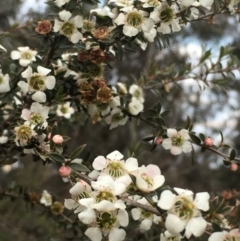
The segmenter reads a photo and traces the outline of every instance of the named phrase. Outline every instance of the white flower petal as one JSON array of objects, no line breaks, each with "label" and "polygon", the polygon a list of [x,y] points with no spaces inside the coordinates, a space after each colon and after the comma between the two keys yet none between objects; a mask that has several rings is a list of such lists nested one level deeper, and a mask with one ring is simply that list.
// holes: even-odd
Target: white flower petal
[{"label": "white flower petal", "polygon": [[177,146],[172,146],[170,150],[171,154],[176,155],[183,153],[182,152],[182,148]]},{"label": "white flower petal", "polygon": [[101,241],[102,239],[102,234],[99,228],[95,227],[90,227],[92,228],[88,228],[85,233],[85,234],[90,240],[95,241]]},{"label": "white flower petal", "polygon": [[139,220],[141,216],[141,212],[139,208],[133,208],[131,211],[132,216],[134,220]]},{"label": "white flower petal", "polygon": [[64,10],[60,12],[59,11],[59,16],[61,20],[65,21],[65,22],[69,20],[72,15],[71,12]]},{"label": "white flower petal", "polygon": [[23,71],[21,75],[23,78],[27,78],[31,77],[32,73],[32,69],[29,65],[28,67],[24,72]]},{"label": "white flower petal", "polygon": [[51,69],[48,69],[41,66],[38,66],[37,69],[38,73],[43,76],[44,76],[48,75],[51,71]]},{"label": "white flower petal", "polygon": [[194,198],[194,203],[198,209],[205,211],[208,211],[209,209],[209,200],[210,196],[209,193],[205,192],[199,192],[201,193],[197,193],[195,199]]},{"label": "white flower petal", "polygon": [[81,219],[79,220],[86,224],[89,224],[95,221],[96,217],[96,214],[94,210],[90,208],[88,209],[87,209],[83,211],[78,214],[78,218]]},{"label": "white flower petal", "polygon": [[122,227],[126,227],[129,223],[129,219],[128,212],[125,210],[121,209],[118,211],[117,218],[118,221]]},{"label": "white flower petal", "polygon": [[28,84],[27,83],[23,81],[19,81],[17,85],[20,87],[24,95],[26,95],[26,94],[28,91]]},{"label": "white flower petal", "polygon": [[224,232],[216,232],[212,233],[208,240],[209,241],[224,241],[225,237],[225,236]]},{"label": "white flower petal", "polygon": [[70,210],[74,209],[79,205],[76,203],[77,202],[72,199],[65,199],[64,204],[65,207]]},{"label": "white flower petal", "polygon": [[122,229],[113,228],[110,232],[109,235],[109,241],[123,241],[126,235],[126,232]]},{"label": "white flower petal", "polygon": [[136,36],[138,34],[139,30],[136,28],[132,26],[124,25],[123,30],[124,35],[131,37]]},{"label": "white flower petal", "polygon": [[107,159],[112,160],[122,160],[123,156],[120,152],[116,150],[117,151],[114,151],[107,155]]},{"label": "white flower petal", "polygon": [[205,231],[207,226],[207,222],[201,217],[195,217],[197,218],[192,218],[187,224],[185,234],[188,239],[190,238],[192,234],[196,237],[200,237],[204,232]]},{"label": "white flower petal", "polygon": [[145,230],[149,230],[151,228],[152,224],[152,220],[148,219],[146,219],[142,221],[140,225],[140,228]]},{"label": "white flower petal", "polygon": [[184,230],[185,226],[185,222],[183,222],[180,218],[175,215],[171,214],[168,214],[167,219],[166,217],[165,225],[168,231],[173,234],[178,234]]},{"label": "white flower petal", "polygon": [[22,54],[18,51],[15,50],[11,52],[11,58],[14,60],[20,59],[21,55]]},{"label": "white flower petal", "polygon": [[45,85],[47,89],[51,90],[55,87],[56,81],[55,77],[53,76],[47,76],[45,80]]},{"label": "white flower petal", "polygon": [[83,191],[83,185],[79,182],[78,182],[69,190],[70,194],[74,195],[78,195],[82,193]]},{"label": "white flower petal", "polygon": [[157,204],[160,208],[164,210],[168,210],[172,208],[175,202],[175,197],[177,196],[170,191],[171,190],[166,190],[162,192],[159,200]]},{"label": "white flower petal", "polygon": [[33,100],[41,103],[46,102],[46,94],[44,92],[40,91],[36,91],[32,96],[32,98]]}]

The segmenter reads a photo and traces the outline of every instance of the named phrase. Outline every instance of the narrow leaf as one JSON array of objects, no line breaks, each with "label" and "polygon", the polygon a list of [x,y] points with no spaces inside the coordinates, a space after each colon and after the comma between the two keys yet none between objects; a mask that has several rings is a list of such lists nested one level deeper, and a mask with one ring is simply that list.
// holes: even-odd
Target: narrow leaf
[{"label": "narrow leaf", "polygon": [[234,160],[236,156],[236,152],[233,148],[230,153],[230,157],[229,158],[230,160]]},{"label": "narrow leaf", "polygon": [[86,145],[87,144],[85,144],[80,146],[75,150],[74,150],[70,157],[71,160],[73,160],[79,157]]},{"label": "narrow leaf", "polygon": [[199,145],[200,143],[201,145],[201,140],[195,135],[191,133],[189,133],[189,135],[191,139],[194,143]]},{"label": "narrow leaf", "polygon": [[70,167],[74,170],[81,172],[90,172],[90,170],[85,166],[79,163],[70,163],[69,166]]},{"label": "narrow leaf", "polygon": [[54,161],[62,163],[65,163],[65,159],[62,155],[55,153],[51,153],[47,156]]}]

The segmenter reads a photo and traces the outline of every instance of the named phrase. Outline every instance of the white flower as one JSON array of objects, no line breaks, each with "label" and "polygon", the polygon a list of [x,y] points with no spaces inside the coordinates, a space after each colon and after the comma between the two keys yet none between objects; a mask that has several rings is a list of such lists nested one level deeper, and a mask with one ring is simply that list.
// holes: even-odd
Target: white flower
[{"label": "white flower", "polygon": [[118,212],[102,212],[98,214],[97,218],[98,222],[96,222],[98,226],[96,227],[91,227],[86,230],[85,235],[91,239],[89,240],[96,241],[101,241],[103,235],[106,236],[108,235],[108,240],[111,241],[123,241],[126,235],[126,232],[122,229],[117,228],[120,226],[126,227],[127,226],[129,221],[127,212],[124,210],[118,210]]},{"label": "white flower", "polygon": [[19,52],[15,50],[11,52],[11,58],[14,60],[19,60],[19,64],[24,67],[28,66],[31,63],[36,60],[37,51],[32,50],[28,47],[18,47]]},{"label": "white flower", "polygon": [[206,8],[210,10],[213,4],[214,0],[199,0],[200,5],[201,5]]},{"label": "white flower", "polygon": [[162,145],[165,149],[170,149],[171,154],[176,155],[180,154],[182,152],[186,153],[192,151],[192,146],[189,140],[190,140],[190,138],[187,130],[185,129],[178,131],[175,129],[167,129],[167,134],[169,138],[163,140]]},{"label": "white flower", "polygon": [[178,195],[174,194],[170,191],[166,190],[162,192],[159,200],[157,205],[164,210],[168,210],[168,214],[165,221],[165,225],[167,229],[172,235],[179,234],[185,229],[185,237],[190,238],[192,234],[196,237],[200,237],[204,232],[207,226],[207,223],[201,215],[200,210],[205,211],[209,211],[209,199],[210,197],[208,193],[206,192],[197,193],[193,201],[193,192],[191,191],[178,188],[174,188],[174,189]]},{"label": "white flower", "polygon": [[56,5],[59,7],[60,7],[69,2],[71,0],[55,0]]},{"label": "white flower", "polygon": [[4,130],[2,134],[2,136],[0,136],[0,144],[4,144],[7,143],[8,139],[8,135],[7,137],[8,133],[8,130]]},{"label": "white flower", "polygon": [[237,228],[235,229],[234,229],[229,232],[224,231],[222,232],[216,232],[212,233],[208,240],[209,241],[228,241],[226,240],[232,241],[236,240],[236,241],[240,239],[240,233],[238,228]]},{"label": "white flower", "polygon": [[47,118],[48,120],[48,115],[50,108],[51,107],[44,106],[37,102],[33,102],[30,108],[30,110],[28,109],[23,109],[22,112],[21,118],[27,121],[29,121],[31,126],[34,127],[39,124],[43,124],[41,125],[45,127],[49,124],[46,121]]},{"label": "white flower", "polygon": [[[133,217],[134,220],[141,220],[140,228],[145,230],[149,230],[151,227],[153,222],[157,224],[161,221],[161,217],[159,217],[152,213],[142,209],[138,208],[133,208],[131,211],[131,213]],[[146,206],[151,206],[147,200],[145,198],[142,198],[137,200],[137,202]]]},{"label": "white flower", "polygon": [[4,93],[10,91],[9,79],[9,75],[7,74],[3,75],[2,72],[1,68],[0,70],[0,93]]},{"label": "white flower", "polygon": [[65,104],[59,105],[58,106],[56,112],[58,116],[62,117],[62,116],[68,119],[69,119],[74,112],[75,112],[74,108],[70,106],[70,102],[66,102]]},{"label": "white flower", "polygon": [[76,43],[81,39],[83,38],[82,34],[79,32],[77,28],[82,28],[83,23],[83,19],[82,16],[78,15],[73,18],[71,18],[72,14],[68,11],[64,10],[60,12],[59,11],[59,16],[62,21],[55,19],[53,31],[56,32],[58,32],[63,35],[67,37],[72,43]]},{"label": "white flower", "polygon": [[130,102],[128,106],[128,110],[131,115],[137,115],[142,111],[144,107],[142,103],[141,102],[137,100],[134,100]]},{"label": "white flower", "polygon": [[106,158],[103,156],[99,156],[94,159],[93,164],[92,164],[94,169],[100,171],[106,175],[108,175],[117,180],[123,183],[127,186],[131,183],[131,179],[128,174],[134,174],[138,169],[138,162],[136,158],[131,157],[129,158],[125,161],[123,160],[123,156],[120,152],[116,151],[115,151],[106,156],[108,157]]},{"label": "white flower", "polygon": [[141,31],[146,32],[150,32],[150,30],[154,27],[154,23],[152,19],[150,18],[145,18],[146,12],[142,11],[137,11],[139,10],[135,9],[129,7],[127,12],[126,14],[122,13],[120,13],[116,19],[113,21],[118,25],[124,25],[123,28],[123,32],[125,35],[130,37],[135,36]]},{"label": "white flower", "polygon": [[96,13],[98,15],[103,16],[107,16],[111,18],[112,18],[116,15],[113,13],[112,13],[109,7],[105,6],[106,7],[95,9],[93,9],[89,12],[92,13]]},{"label": "white flower", "polygon": [[170,233],[167,231],[165,231],[164,234],[162,232],[160,236],[160,241],[180,241],[182,239],[181,235],[175,234],[177,235],[174,235]]},{"label": "white flower", "polygon": [[56,81],[54,76],[47,76],[51,71],[52,70],[39,66],[37,68],[38,73],[34,72],[30,66],[28,66],[28,68],[23,72],[22,73],[22,77],[27,79],[28,84],[24,81],[19,81],[18,85],[22,90],[25,95],[27,93],[32,94],[32,99],[37,102],[46,102],[46,95],[43,91],[46,89],[52,90],[55,86]]},{"label": "white flower", "polygon": [[161,7],[161,2],[157,0],[139,0],[144,4],[142,5],[145,9],[146,8],[154,7],[155,9]]},{"label": "white flower", "polygon": [[138,189],[142,191],[147,193],[155,190],[160,187],[164,183],[165,179],[163,175],[162,176],[158,166],[151,164],[147,166],[141,166],[136,175],[136,185]]},{"label": "white flower", "polygon": [[108,4],[113,3],[117,5],[115,6],[124,7],[133,6],[134,0],[109,0]]},{"label": "white flower", "polygon": [[112,129],[118,126],[119,125],[125,125],[128,119],[128,116],[124,116],[124,115],[121,110],[122,109],[120,109],[116,107],[114,108],[113,108],[110,115],[105,118],[105,120],[107,124],[111,124],[110,127],[110,129]]},{"label": "white flower", "polygon": [[40,202],[42,204],[46,206],[51,206],[52,204],[52,196],[47,192],[49,191],[44,190],[41,197]]},{"label": "white flower", "polygon": [[138,100],[139,101],[142,103],[144,103],[143,91],[141,87],[135,84],[134,84],[130,86],[129,91],[129,92],[132,96],[132,101]]}]

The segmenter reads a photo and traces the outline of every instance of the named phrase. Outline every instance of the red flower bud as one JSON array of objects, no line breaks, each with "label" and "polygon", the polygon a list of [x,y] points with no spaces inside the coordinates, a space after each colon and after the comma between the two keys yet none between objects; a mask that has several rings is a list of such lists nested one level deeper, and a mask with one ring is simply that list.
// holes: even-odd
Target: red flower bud
[{"label": "red flower bud", "polygon": [[231,163],[230,167],[231,171],[237,171],[238,169],[238,165],[235,163]]}]

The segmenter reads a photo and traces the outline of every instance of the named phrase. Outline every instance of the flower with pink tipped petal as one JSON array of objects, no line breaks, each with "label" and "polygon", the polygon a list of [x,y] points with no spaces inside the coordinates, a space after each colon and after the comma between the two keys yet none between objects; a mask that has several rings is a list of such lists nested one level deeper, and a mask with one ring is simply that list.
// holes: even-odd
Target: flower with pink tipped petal
[{"label": "flower with pink tipped petal", "polygon": [[140,190],[147,193],[155,190],[160,187],[164,183],[165,179],[163,175],[162,176],[158,166],[151,164],[147,166],[145,166],[143,165],[138,171],[136,175],[136,185],[138,188]]}]

